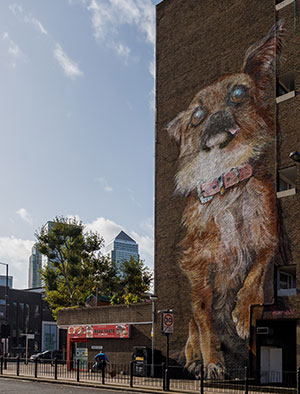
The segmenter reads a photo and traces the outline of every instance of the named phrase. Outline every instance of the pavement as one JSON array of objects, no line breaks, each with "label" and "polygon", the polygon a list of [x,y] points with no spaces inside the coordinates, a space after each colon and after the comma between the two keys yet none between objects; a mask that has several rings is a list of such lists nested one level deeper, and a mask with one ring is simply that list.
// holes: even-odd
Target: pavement
[{"label": "pavement", "polygon": [[[26,394],[87,394],[99,394],[99,389],[100,388],[96,388],[84,387],[73,385],[54,384],[46,382],[32,381],[26,381],[23,379],[18,379],[0,378],[0,394],[20,394],[18,393]],[[100,393],[103,394],[118,394],[119,392],[114,390],[106,389],[104,388]],[[121,394],[131,394],[129,391],[125,391]]]},{"label": "pavement", "polygon": [[[162,388],[162,378],[134,377],[133,383],[133,387],[130,387],[129,375],[117,374],[112,374],[106,373],[106,380],[104,386],[101,382],[101,373],[92,374],[88,372],[80,371],[80,382],[76,380],[76,371],[68,371],[64,365],[58,366],[58,380],[54,376],[54,368],[50,365],[39,365],[38,376],[36,379],[34,376],[34,364],[26,365],[20,362],[19,376],[17,376],[17,367],[15,362],[7,365],[7,369],[3,369],[3,375],[0,374],[0,379],[14,379],[19,381],[24,380],[35,382],[51,383],[57,385],[71,386],[101,389],[105,391],[110,390],[131,393],[165,393]],[[188,380],[170,379],[170,391],[179,394],[185,394],[200,393],[200,380]],[[204,394],[245,394],[245,389],[243,384],[224,387],[224,383],[220,382],[219,387],[204,387]],[[266,388],[256,387],[253,391],[249,388],[249,394],[273,393],[292,394],[296,394],[296,389],[278,388]],[[0,386],[0,393],[6,393],[2,391]]]}]

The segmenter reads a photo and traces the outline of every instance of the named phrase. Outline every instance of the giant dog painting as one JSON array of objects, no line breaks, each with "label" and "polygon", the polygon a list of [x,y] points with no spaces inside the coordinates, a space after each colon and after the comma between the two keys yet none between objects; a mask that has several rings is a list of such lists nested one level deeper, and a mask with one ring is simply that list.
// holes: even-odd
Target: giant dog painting
[{"label": "giant dog painting", "polygon": [[189,325],[189,334],[185,347],[185,366],[197,375],[200,363],[204,365],[207,377],[217,377],[226,370],[226,353],[235,351],[236,345],[244,347],[244,356],[247,352],[247,340],[249,336],[251,305],[262,304],[264,300],[264,286],[267,272],[274,256],[278,242],[277,208],[274,186],[265,166],[265,156],[275,137],[273,124],[264,102],[264,95],[274,74],[274,65],[280,53],[283,23],[279,22],[258,42],[252,45],[246,52],[241,71],[230,75],[224,75],[214,83],[201,89],[192,100],[188,107],[167,125],[169,136],[179,145],[178,168],[175,181],[175,192],[187,201],[181,224],[187,229],[181,247],[180,266],[188,278],[191,285],[192,316]]}]

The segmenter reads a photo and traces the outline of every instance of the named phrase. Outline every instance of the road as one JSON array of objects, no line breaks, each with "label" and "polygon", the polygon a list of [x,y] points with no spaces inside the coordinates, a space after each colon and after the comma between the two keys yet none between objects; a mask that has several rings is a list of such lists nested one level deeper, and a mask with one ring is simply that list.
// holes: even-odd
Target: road
[{"label": "road", "polygon": [[25,380],[20,380],[0,378],[0,394],[41,394],[81,394],[119,394],[121,393],[126,394],[130,393],[125,391],[120,391],[101,389],[83,387],[79,387],[60,384],[47,383],[27,381]]}]

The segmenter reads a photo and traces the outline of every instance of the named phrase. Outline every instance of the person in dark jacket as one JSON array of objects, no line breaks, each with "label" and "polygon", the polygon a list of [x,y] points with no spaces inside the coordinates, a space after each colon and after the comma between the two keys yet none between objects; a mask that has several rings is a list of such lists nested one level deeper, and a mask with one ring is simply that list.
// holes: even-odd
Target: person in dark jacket
[{"label": "person in dark jacket", "polygon": [[98,370],[102,368],[105,369],[107,363],[109,363],[109,361],[106,355],[102,350],[100,353],[96,354],[95,358],[94,356],[95,364],[93,366],[93,370]]}]

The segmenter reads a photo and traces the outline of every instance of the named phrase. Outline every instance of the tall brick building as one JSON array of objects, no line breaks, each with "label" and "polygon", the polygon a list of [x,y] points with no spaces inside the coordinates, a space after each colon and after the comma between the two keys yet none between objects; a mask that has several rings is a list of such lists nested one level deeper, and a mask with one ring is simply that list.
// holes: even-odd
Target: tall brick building
[{"label": "tall brick building", "polygon": [[[247,0],[164,0],[157,7],[156,153],[155,264],[155,290],[158,310],[170,308],[175,310],[175,330],[170,339],[170,355],[173,361],[183,364],[194,374],[199,374],[199,364],[204,364],[207,376],[213,377],[249,365],[253,376],[260,377],[261,382],[281,382],[288,378],[285,371],[293,371],[300,366],[300,313],[299,300],[300,216],[300,169],[296,155],[290,157],[291,152],[300,151],[300,115],[297,89],[300,84],[300,23],[297,12],[300,8],[300,1]],[[166,342],[157,325],[156,343],[162,350]]]}]

